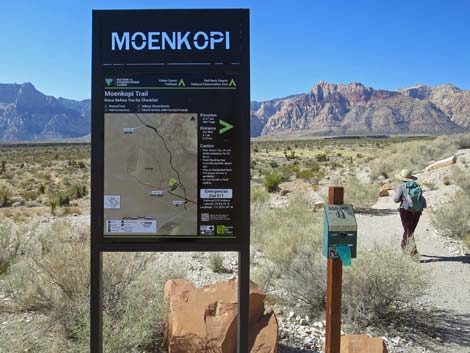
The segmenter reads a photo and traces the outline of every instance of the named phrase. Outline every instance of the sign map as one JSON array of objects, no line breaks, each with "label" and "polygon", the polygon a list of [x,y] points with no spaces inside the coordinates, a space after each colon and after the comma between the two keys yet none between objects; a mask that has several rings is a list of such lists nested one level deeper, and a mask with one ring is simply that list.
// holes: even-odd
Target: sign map
[{"label": "sign map", "polygon": [[105,234],[120,233],[135,233],[165,235],[178,235],[197,234],[197,114],[159,114],[145,113],[117,114],[105,114],[105,217],[106,227]]}]

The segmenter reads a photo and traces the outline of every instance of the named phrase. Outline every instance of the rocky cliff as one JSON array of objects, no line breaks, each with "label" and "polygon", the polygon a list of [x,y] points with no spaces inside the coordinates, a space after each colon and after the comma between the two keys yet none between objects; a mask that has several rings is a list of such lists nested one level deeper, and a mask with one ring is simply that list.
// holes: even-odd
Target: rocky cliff
[{"label": "rocky cliff", "polygon": [[307,94],[252,104],[251,123],[251,136],[296,134],[300,135],[345,135],[368,134],[447,133],[459,132],[470,129],[470,91],[464,91],[450,85],[434,87],[418,86],[396,91],[376,90],[358,83],[344,84],[337,84],[320,81]]},{"label": "rocky cliff", "polygon": [[0,141],[13,141],[46,140],[63,139],[80,137],[90,133],[90,100],[76,101],[60,98],[55,98],[51,96],[47,96],[38,91],[31,83],[25,83],[23,84],[0,84]]}]

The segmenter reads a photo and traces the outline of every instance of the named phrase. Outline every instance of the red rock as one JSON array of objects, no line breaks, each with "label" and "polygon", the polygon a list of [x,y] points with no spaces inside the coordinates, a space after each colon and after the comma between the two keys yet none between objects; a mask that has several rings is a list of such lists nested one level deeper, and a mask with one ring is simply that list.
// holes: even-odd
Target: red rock
[{"label": "red rock", "polygon": [[379,338],[373,338],[367,335],[346,335],[341,337],[340,353],[388,353],[386,346],[383,339]]},{"label": "red rock", "polygon": [[381,189],[379,192],[378,196],[380,197],[384,197],[389,196],[389,191],[385,189],[386,190]]},{"label": "red rock", "polygon": [[[169,311],[165,325],[164,340],[168,353],[235,353],[237,340],[237,291],[238,287],[236,279],[225,282],[220,282],[200,288],[196,288],[188,281],[178,279],[167,281],[164,292],[169,304]],[[252,345],[251,353],[276,353],[278,342],[278,327],[277,320],[274,314],[264,314],[264,300],[266,296],[253,281],[250,285],[250,341]]]},{"label": "red rock", "polygon": [[381,190],[392,190],[393,188],[393,186],[389,183],[385,183],[387,184],[383,184],[381,187]]}]

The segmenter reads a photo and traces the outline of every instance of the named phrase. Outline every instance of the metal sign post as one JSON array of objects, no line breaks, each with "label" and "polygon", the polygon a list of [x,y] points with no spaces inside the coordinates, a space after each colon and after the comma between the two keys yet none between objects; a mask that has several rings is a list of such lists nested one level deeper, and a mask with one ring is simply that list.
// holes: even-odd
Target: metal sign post
[{"label": "metal sign post", "polygon": [[[340,353],[341,331],[341,310],[342,288],[342,261],[338,258],[327,258],[327,282],[326,311],[326,329],[325,352],[328,353]],[[342,205],[344,202],[344,188],[340,187],[330,186],[328,192],[328,203],[333,204]]]},{"label": "metal sign post", "polygon": [[239,278],[238,353],[248,353],[249,285],[250,115],[249,10],[225,10],[102,10],[93,12],[92,107],[91,281],[91,352],[102,353],[103,305],[102,272],[104,252],[169,251],[237,251],[239,255]]}]

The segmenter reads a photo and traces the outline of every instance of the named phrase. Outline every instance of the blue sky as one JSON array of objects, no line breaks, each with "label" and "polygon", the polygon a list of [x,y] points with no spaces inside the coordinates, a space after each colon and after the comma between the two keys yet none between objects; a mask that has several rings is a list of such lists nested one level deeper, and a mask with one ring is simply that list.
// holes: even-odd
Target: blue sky
[{"label": "blue sky", "polygon": [[359,82],[376,88],[395,89],[420,83],[432,85],[452,83],[461,88],[470,89],[470,0],[439,1],[429,0],[396,0],[390,1],[372,0],[293,0],[289,1],[269,0],[216,0],[90,1],[58,1],[48,0],[36,1],[4,0],[0,5],[0,82],[32,82],[38,89],[47,94],[76,99],[90,98],[91,56],[91,10],[111,8],[205,8],[231,7],[251,9],[251,46],[252,100],[264,100],[308,91],[317,81],[323,80],[340,83]]}]

